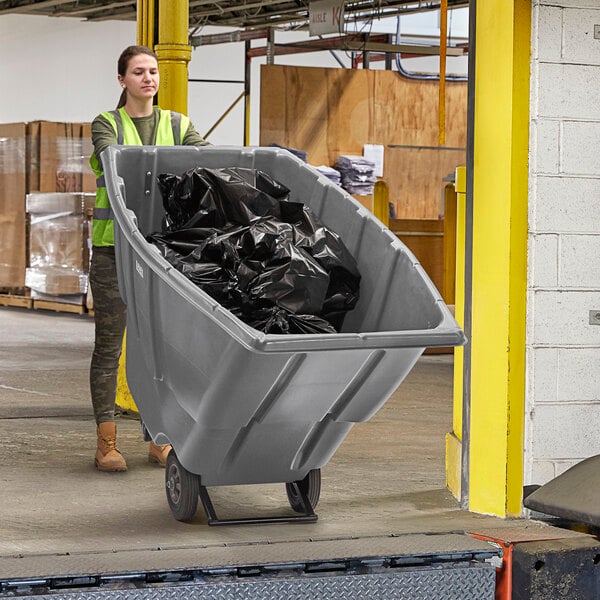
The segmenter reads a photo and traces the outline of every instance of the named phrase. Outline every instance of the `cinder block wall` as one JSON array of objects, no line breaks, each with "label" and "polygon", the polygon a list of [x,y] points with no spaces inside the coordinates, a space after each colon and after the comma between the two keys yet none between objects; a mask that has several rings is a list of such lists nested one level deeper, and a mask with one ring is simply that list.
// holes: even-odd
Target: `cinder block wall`
[{"label": "cinder block wall", "polygon": [[600,453],[600,324],[590,325],[589,312],[600,307],[600,39],[594,39],[594,25],[600,26],[600,5],[597,0],[533,0],[531,96],[528,310],[527,355],[527,408],[525,440],[525,483],[544,483],[584,458]]}]

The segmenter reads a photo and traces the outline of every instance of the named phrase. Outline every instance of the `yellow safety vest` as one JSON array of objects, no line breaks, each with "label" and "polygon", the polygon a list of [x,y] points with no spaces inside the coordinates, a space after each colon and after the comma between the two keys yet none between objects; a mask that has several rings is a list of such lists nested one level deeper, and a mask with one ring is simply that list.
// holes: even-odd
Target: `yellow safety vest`
[{"label": "yellow safety vest", "polygon": [[[90,165],[96,176],[97,187],[92,228],[92,246],[114,246],[114,219],[105,184],[104,173],[100,161],[93,152],[90,158]],[[152,145],[175,145],[175,140],[178,140],[177,144],[182,144],[190,122],[188,117],[176,112],[158,109],[160,113],[158,125]],[[115,131],[118,145],[143,145],[135,125],[123,107],[117,110],[101,113],[111,123]]]}]

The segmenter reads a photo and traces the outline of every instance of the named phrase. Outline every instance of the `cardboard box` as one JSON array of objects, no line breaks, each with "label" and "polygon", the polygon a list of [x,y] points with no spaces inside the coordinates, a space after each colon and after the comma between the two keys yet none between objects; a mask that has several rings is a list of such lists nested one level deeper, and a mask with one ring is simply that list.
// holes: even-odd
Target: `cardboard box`
[{"label": "cardboard box", "polygon": [[26,123],[14,123],[12,124],[0,124],[0,288],[23,288],[25,284],[24,280],[26,263],[26,225],[25,200],[27,171],[26,164]]},{"label": "cardboard box", "polygon": [[42,121],[36,121],[28,124],[28,191],[53,192],[77,192],[82,191],[95,192],[95,177],[89,165],[89,159],[93,149],[91,141],[91,125],[86,123],[66,123]]},{"label": "cardboard box", "polygon": [[29,266],[26,270],[25,285],[33,291],[50,295],[85,294],[87,290],[87,276],[89,269],[89,255],[91,230],[88,215],[94,203],[95,194],[77,193],[47,193],[35,192],[27,195],[26,203],[27,211],[30,217],[29,246]]},{"label": "cardboard box", "polygon": [[82,184],[81,191],[95,194],[96,190],[96,177],[89,164],[89,160],[93,152],[93,148],[91,136],[91,123],[81,123],[81,137],[82,159]]},{"label": "cardboard box", "polygon": [[[43,121],[26,123],[0,124],[0,289],[24,289],[28,254],[27,220],[25,202],[25,195],[30,192],[84,192],[95,193],[95,176],[89,166],[89,159],[92,152],[91,135],[91,125],[87,123],[62,123]],[[79,259],[86,265],[86,257],[83,253]],[[89,228],[89,218],[83,227]],[[88,244],[84,250],[89,254]]]},{"label": "cardboard box", "polygon": [[32,298],[44,299],[48,299],[48,296],[73,295],[75,294],[82,295],[86,293],[88,283],[87,276],[80,272],[59,268],[48,267],[44,268],[26,268],[26,284],[32,291]]},{"label": "cardboard box", "polygon": [[[55,309],[60,305],[68,304],[83,307],[86,305],[86,295],[82,294],[65,294],[61,295],[53,294],[45,294],[32,289],[30,295],[32,300],[36,301],[35,307],[40,308],[40,302],[44,302],[51,303]],[[69,312],[83,312],[83,308],[82,310],[68,311]],[[50,306],[44,306],[41,308],[50,308]],[[60,307],[61,312],[65,307]]]}]

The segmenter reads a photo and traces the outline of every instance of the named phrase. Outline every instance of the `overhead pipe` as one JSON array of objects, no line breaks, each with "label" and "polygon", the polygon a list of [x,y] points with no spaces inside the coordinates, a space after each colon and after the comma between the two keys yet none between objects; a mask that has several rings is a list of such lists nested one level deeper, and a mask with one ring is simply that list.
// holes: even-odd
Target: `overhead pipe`
[{"label": "overhead pipe", "polygon": [[190,44],[194,47],[205,45],[211,45],[223,43],[231,43],[267,38],[269,29],[267,28],[261,28],[263,29],[251,30],[238,30],[231,32],[216,34],[195,35],[190,37]]},{"label": "overhead pipe", "polygon": [[[401,60],[401,54],[397,52],[395,57],[396,61],[396,66],[399,73],[407,78],[417,80],[439,80],[439,75],[427,73],[417,73],[406,70],[403,66]],[[454,74],[446,74],[444,79],[452,81],[468,81],[468,77]],[[400,26],[400,16],[397,17],[396,43],[399,43],[401,37]],[[447,54],[456,55],[452,52],[447,52]]]},{"label": "overhead pipe", "polygon": [[[339,36],[307,41],[273,44],[273,50],[274,54],[289,54],[305,52],[324,51],[333,49],[376,52],[384,52],[414,56],[429,55],[438,55],[440,50],[438,46],[423,46],[411,44],[390,44],[385,34],[369,36],[371,41],[366,42],[361,34],[350,34],[345,36]],[[264,56],[268,49],[264,47],[250,48],[250,56]],[[458,56],[463,54],[463,48],[451,48],[447,53]]]}]

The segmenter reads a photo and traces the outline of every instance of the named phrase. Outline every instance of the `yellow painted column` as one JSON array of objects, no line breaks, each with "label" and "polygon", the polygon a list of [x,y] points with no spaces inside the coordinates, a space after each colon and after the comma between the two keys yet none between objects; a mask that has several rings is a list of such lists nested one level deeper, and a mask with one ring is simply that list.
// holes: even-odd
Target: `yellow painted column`
[{"label": "yellow painted column", "polygon": [[522,501],[525,374],[526,283],[528,179],[529,87],[531,0],[486,0],[476,3],[476,32],[473,189],[472,197],[473,227],[471,312],[472,317],[469,445],[468,504],[470,511],[504,516],[519,515]]},{"label": "yellow painted column", "polygon": [[374,185],[373,200],[373,214],[387,227],[389,227],[389,188],[387,184],[383,179],[379,179]]},{"label": "yellow painted column", "polygon": [[[137,0],[137,44],[152,48],[154,44],[154,15],[155,0]],[[123,339],[117,379],[116,396],[115,402],[117,407],[127,412],[139,412],[129,389],[126,376],[126,332]]]},{"label": "yellow painted column", "polygon": [[[455,497],[460,499],[461,495],[462,439],[463,367],[464,363],[464,347],[454,347],[453,409],[452,431],[446,435],[446,484]],[[461,166],[456,169],[455,186],[457,199],[456,212],[456,232],[455,285],[454,294],[455,316],[457,323],[464,329],[465,293],[465,282],[464,275],[465,271],[466,223],[466,166]]]},{"label": "yellow painted column", "polygon": [[[159,105],[163,108],[187,114],[188,84],[188,71],[187,66],[191,58],[192,47],[188,44],[189,0],[159,0],[159,44],[154,48],[159,60],[160,83],[159,90]],[[137,0],[137,43],[152,48],[154,37],[155,0]],[[116,405],[126,411],[138,411],[130,392],[126,380],[126,343],[124,337],[119,365],[116,396]]]},{"label": "yellow painted column", "polygon": [[188,64],[191,58],[192,47],[188,44],[189,10],[189,0],[159,0],[158,23],[158,43],[154,48],[159,60],[160,84],[158,98],[160,108],[172,110],[187,114],[188,88]]},{"label": "yellow painted column", "polygon": [[155,33],[154,28],[155,22],[155,0],[137,0],[137,44],[145,46],[152,49],[154,45],[154,39]]}]

